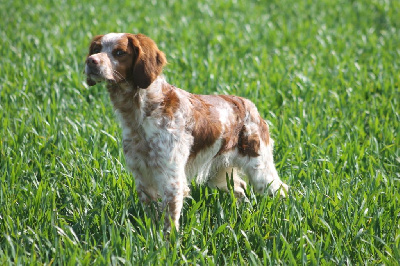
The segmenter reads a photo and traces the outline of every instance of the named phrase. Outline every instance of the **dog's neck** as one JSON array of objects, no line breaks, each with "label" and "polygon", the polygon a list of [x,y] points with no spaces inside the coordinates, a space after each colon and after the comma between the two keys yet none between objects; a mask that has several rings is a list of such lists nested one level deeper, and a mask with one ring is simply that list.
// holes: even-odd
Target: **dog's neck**
[{"label": "dog's neck", "polygon": [[142,89],[136,87],[128,83],[114,83],[110,82],[106,85],[115,110],[120,114],[123,123],[130,123],[128,124],[136,123],[137,125],[141,124],[143,118],[163,101],[164,96],[162,92],[162,87],[166,82],[164,76],[159,76],[152,82],[148,88]]}]

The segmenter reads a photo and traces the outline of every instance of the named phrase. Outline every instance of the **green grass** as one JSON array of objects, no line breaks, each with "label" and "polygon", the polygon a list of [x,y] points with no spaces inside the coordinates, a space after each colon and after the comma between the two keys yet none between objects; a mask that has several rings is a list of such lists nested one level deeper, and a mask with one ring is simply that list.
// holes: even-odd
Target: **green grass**
[{"label": "green grass", "polygon": [[[400,78],[400,1],[349,0],[193,1],[45,1],[0,1],[0,264],[145,264],[291,264],[394,264],[400,260]],[[263,116],[270,122],[275,145],[275,159],[280,177],[293,188],[286,200],[253,194],[251,188],[246,191],[249,202],[237,203],[232,194],[197,186],[192,187],[191,197],[185,200],[180,232],[173,232],[169,241],[164,240],[162,224],[152,222],[138,201],[133,177],[124,167],[125,163],[121,147],[121,132],[104,86],[86,88],[83,70],[90,37],[109,32],[142,32],[155,40],[170,60],[164,72],[169,82],[188,91],[201,94],[224,93],[244,96],[255,102]]]}]

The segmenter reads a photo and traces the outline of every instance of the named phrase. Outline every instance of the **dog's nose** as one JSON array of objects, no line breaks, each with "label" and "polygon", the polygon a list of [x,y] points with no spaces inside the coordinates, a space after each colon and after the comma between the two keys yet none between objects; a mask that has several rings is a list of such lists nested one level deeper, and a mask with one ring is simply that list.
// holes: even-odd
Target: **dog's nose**
[{"label": "dog's nose", "polygon": [[99,60],[93,57],[88,57],[87,59],[87,63],[90,65],[97,65],[99,64]]}]

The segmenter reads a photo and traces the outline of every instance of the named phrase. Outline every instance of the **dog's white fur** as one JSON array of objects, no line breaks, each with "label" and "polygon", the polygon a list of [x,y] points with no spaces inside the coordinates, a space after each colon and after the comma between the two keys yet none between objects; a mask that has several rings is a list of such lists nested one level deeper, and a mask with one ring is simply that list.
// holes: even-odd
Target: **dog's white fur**
[{"label": "dog's white fur", "polygon": [[168,213],[165,228],[170,229],[170,218],[177,228],[184,198],[189,192],[188,183],[195,177],[197,183],[206,183],[211,187],[227,190],[226,174],[233,175],[234,192],[237,197],[245,197],[246,184],[239,176],[238,169],[245,173],[256,190],[261,193],[267,188],[268,194],[273,195],[280,191],[280,196],[285,196],[289,188],[279,178],[273,162],[273,140],[269,137],[268,126],[260,117],[254,104],[248,100],[240,97],[215,95],[194,95],[168,84],[160,73],[166,61],[165,57],[150,38],[140,34],[135,35],[131,34],[111,33],[106,35],[96,36],[92,41],[85,68],[89,86],[106,79],[111,99],[122,125],[123,143],[127,166],[132,172],[135,178],[138,195],[141,201],[145,203],[161,197]]}]

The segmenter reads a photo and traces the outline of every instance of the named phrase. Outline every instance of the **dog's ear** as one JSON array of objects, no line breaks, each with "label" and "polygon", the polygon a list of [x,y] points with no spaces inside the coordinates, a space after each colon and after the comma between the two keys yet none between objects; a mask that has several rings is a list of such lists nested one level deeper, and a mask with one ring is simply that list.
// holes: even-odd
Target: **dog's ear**
[{"label": "dog's ear", "polygon": [[160,51],[154,41],[148,37],[142,34],[128,34],[129,42],[133,49],[134,57],[132,69],[132,79],[134,84],[138,87],[143,89],[149,87],[152,82],[161,74],[163,66],[167,63],[165,55],[162,51]]},{"label": "dog's ear", "polygon": [[[86,58],[93,54],[95,50],[101,47],[100,40],[104,35],[96,35],[91,41],[91,43],[89,47],[89,51],[86,57]],[[87,83],[89,86],[93,86],[97,83],[96,82],[88,77],[87,78]],[[84,72],[85,74],[85,71]]]}]

